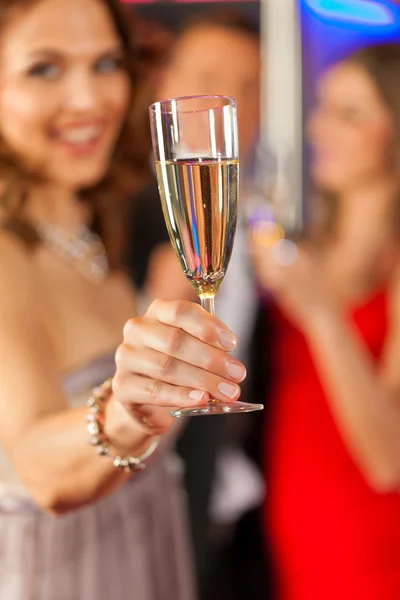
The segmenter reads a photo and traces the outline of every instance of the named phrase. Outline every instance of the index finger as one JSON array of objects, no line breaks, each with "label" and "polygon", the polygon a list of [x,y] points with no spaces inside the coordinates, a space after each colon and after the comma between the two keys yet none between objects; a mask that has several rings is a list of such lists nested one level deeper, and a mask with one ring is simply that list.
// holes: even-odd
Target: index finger
[{"label": "index finger", "polygon": [[155,300],[150,307],[145,315],[164,324],[181,329],[196,338],[214,347],[221,348],[226,351],[231,351],[235,349],[237,345],[237,339],[231,330],[224,325],[221,321],[198,305],[188,301],[171,301]]}]

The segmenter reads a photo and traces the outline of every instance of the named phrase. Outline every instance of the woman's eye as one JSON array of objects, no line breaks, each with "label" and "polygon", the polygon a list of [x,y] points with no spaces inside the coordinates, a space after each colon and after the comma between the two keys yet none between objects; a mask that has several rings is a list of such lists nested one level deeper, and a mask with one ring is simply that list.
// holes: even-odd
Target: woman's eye
[{"label": "woman's eye", "polygon": [[109,57],[104,57],[97,62],[95,66],[95,71],[102,73],[107,73],[114,72],[120,69],[122,65],[122,60],[117,58]]},{"label": "woman's eye", "polygon": [[29,69],[28,74],[32,77],[39,77],[44,79],[53,80],[58,78],[61,72],[61,68],[56,65],[47,63],[42,63],[44,64],[39,64],[35,65]]}]

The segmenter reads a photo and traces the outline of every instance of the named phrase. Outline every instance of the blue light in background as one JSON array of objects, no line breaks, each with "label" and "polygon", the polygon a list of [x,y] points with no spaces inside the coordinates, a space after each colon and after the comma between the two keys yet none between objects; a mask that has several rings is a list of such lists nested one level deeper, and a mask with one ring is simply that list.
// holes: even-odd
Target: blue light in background
[{"label": "blue light in background", "polygon": [[380,3],[362,0],[305,0],[305,2],[313,12],[324,18],[344,22],[368,25],[383,26],[392,25],[395,21],[395,17],[391,10],[386,6],[384,6]]}]

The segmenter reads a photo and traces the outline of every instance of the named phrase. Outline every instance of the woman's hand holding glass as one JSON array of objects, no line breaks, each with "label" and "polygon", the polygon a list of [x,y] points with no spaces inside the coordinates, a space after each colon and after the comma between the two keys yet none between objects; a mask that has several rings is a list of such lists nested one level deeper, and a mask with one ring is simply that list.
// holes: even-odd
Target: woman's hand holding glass
[{"label": "woman's hand holding glass", "polygon": [[337,298],[328,282],[326,270],[322,257],[315,249],[304,243],[297,245],[285,238],[275,243],[265,245],[253,240],[251,245],[253,265],[259,286],[270,294],[288,316],[292,320],[304,331],[311,327],[324,315],[329,316],[337,310]]},{"label": "woman's hand holding glass", "polygon": [[229,354],[236,346],[236,337],[223,323],[198,305],[184,301],[169,302],[157,300],[150,307],[144,317],[131,319],[125,326],[123,342],[118,349],[116,357],[117,370],[113,382],[114,399],[136,418],[139,414],[148,428],[158,434],[164,433],[171,427],[173,420],[170,415],[171,409],[190,406],[195,407],[203,404],[210,398],[230,403],[236,402],[240,395],[240,384],[246,377],[246,368]]}]

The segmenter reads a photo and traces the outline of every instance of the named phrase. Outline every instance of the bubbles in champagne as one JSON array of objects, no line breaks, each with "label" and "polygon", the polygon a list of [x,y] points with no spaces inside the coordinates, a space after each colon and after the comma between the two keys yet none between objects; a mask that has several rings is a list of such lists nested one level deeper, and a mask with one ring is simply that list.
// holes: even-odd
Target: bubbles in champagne
[{"label": "bubbles in champagne", "polygon": [[171,241],[185,273],[199,296],[207,297],[216,295],[227,269],[232,251],[236,226],[239,171],[238,160],[212,159],[197,159],[157,162],[156,169],[164,215]]}]

